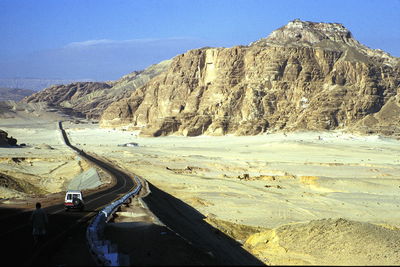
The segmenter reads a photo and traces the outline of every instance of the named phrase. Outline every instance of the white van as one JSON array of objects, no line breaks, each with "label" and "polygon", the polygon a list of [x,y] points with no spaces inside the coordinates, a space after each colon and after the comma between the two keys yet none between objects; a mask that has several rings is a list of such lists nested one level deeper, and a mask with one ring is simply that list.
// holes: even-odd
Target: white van
[{"label": "white van", "polygon": [[78,209],[82,211],[84,208],[84,204],[82,192],[78,190],[69,190],[66,192],[64,206],[66,210],[67,211],[72,208],[73,209]]}]

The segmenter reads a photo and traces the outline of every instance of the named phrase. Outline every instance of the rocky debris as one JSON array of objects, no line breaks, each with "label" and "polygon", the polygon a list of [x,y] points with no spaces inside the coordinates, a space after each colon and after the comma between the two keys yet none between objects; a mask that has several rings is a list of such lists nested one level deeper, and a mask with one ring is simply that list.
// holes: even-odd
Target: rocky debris
[{"label": "rocky debris", "polygon": [[302,21],[299,19],[295,19],[284,26],[273,32],[266,38],[255,42],[250,45],[286,44],[301,44],[301,46],[307,45],[311,46],[326,40],[332,41],[338,43],[343,43],[352,46],[356,46],[360,45],[359,42],[354,39],[350,31],[341,24],[339,23],[319,23],[306,21]]},{"label": "rocky debris", "polygon": [[18,191],[23,192],[23,188],[13,179],[9,176],[2,173],[0,173],[0,187],[3,187],[12,189]]},{"label": "rocky debris", "polygon": [[143,71],[136,71],[126,75],[117,81],[101,82],[77,82],[64,85],[55,85],[47,88],[37,93],[23,99],[22,101],[28,103],[46,103],[51,109],[55,109],[67,114],[89,118],[97,119],[104,110],[112,103],[121,99],[129,97],[132,92],[166,69],[170,65],[168,60],[152,66]]},{"label": "rocky debris", "polygon": [[358,42],[353,36],[351,32],[340,23],[327,23],[304,21],[296,19],[284,26],[274,31],[267,37],[250,44],[250,46],[268,46],[313,47],[322,48],[325,50],[337,51],[338,50],[345,51],[351,47],[350,54],[346,55],[348,60],[364,60],[368,61],[370,56],[373,60],[393,66],[399,63],[399,59],[391,56],[387,53],[379,49],[372,49]]},{"label": "rocky debris", "polygon": [[242,179],[246,180],[250,180],[250,175],[247,173],[245,173],[245,175],[244,173],[242,177],[240,174],[237,178],[241,180],[244,180]]},{"label": "rocky debris", "polygon": [[175,134],[187,136],[232,134],[239,135],[250,135],[275,131],[348,129],[354,131],[366,132],[371,131],[379,134],[400,135],[400,112],[400,60],[380,50],[373,50],[359,43],[343,25],[336,23],[318,23],[295,20],[275,31],[268,37],[246,46],[237,46],[230,48],[204,48],[191,50],[174,58],[167,71],[154,78],[127,98],[111,104],[101,116],[100,125],[104,127],[129,126],[141,129],[141,136],[161,136]]},{"label": "rocky debris", "polygon": [[[27,181],[23,179],[18,179],[9,175],[2,173],[0,173],[0,192],[3,193],[8,193],[3,189],[7,189],[16,191],[20,193],[27,194],[33,194],[44,193],[40,189],[35,186]],[[0,198],[4,198],[4,196],[0,194]]]},{"label": "rocky debris", "polygon": [[[265,174],[257,175],[251,175],[247,173],[241,174],[243,175],[239,175],[236,177],[240,180],[254,181],[255,180],[274,181],[279,181],[285,179],[296,179],[296,176],[292,174],[285,172],[283,174],[279,175],[263,175]],[[223,177],[228,178],[233,178],[229,176],[225,174],[224,173]]]},{"label": "rocky debris", "polygon": [[8,137],[8,133],[0,129],[0,146],[16,146],[17,144],[17,139],[16,139],[11,136],[12,137]]},{"label": "rocky debris", "polygon": [[268,188],[272,188],[273,187],[279,189],[283,189],[283,187],[279,185],[266,185],[263,187]]},{"label": "rocky debris", "polygon": [[47,144],[41,143],[43,144],[40,144],[34,147],[36,149],[54,150],[54,148]]},{"label": "rocky debris", "polygon": [[18,164],[19,163],[26,160],[26,158],[20,157],[12,157],[11,159],[13,162]]},{"label": "rocky debris", "polygon": [[198,172],[209,171],[209,170],[204,168],[192,166],[187,166],[187,167],[183,169],[173,168],[166,167],[166,169],[173,172],[177,174],[197,174]]}]

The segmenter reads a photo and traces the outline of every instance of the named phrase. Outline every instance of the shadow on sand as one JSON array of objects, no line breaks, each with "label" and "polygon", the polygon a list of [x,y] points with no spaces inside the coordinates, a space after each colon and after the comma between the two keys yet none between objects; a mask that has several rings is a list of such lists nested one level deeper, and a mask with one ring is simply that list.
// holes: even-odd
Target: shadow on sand
[{"label": "shadow on sand", "polygon": [[[76,224],[76,218],[85,215],[81,213],[72,214],[63,212],[55,214],[49,214],[46,207],[44,209],[48,215],[49,223],[47,230],[47,234],[39,244],[34,247],[30,218],[32,211],[28,211],[14,208],[0,207],[0,239],[2,243],[1,260],[1,265],[8,266],[35,265],[54,265],[53,258],[54,253],[59,250],[67,238],[70,232],[74,233],[79,231],[85,238],[86,223],[80,224]],[[74,255],[80,257],[73,257],[76,261],[71,263],[74,265],[84,262],[89,264],[93,262],[83,260],[81,255]],[[85,251],[79,251],[83,255],[88,253],[86,243],[83,243]]]},{"label": "shadow on sand", "polygon": [[143,198],[149,209],[167,226],[181,236],[192,243],[192,245],[214,256],[215,264],[222,265],[263,265],[265,264],[248,252],[244,250],[240,243],[231,238],[204,221],[205,216],[184,202],[165,192],[154,186],[148,182],[151,194]]}]

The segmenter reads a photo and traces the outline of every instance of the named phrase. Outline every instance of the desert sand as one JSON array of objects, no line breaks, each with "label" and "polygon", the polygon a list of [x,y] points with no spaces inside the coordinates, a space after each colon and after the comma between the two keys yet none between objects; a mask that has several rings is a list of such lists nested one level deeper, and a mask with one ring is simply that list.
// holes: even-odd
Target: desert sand
[{"label": "desert sand", "polygon": [[[84,149],[105,157],[125,169],[142,176],[155,185],[191,205],[206,216],[208,222],[244,244],[245,248],[267,264],[384,265],[400,263],[399,232],[400,144],[398,140],[376,136],[361,136],[336,132],[314,132],[280,133],[242,137],[234,136],[212,137],[208,136],[192,137],[173,136],[156,138],[139,138],[137,133],[113,129],[101,129],[92,126],[67,124],[67,131],[72,141]],[[138,147],[122,147],[117,145],[136,142]]]},{"label": "desert sand", "polygon": [[[286,223],[307,221],[316,219],[345,217],[349,219],[367,222],[384,223],[399,226],[400,215],[392,212],[399,208],[400,174],[400,141],[374,136],[365,137],[340,133],[298,133],[276,134],[242,137],[233,136],[215,137],[204,136],[191,138],[175,136],[155,138],[139,138],[135,133],[117,130],[81,127],[66,124],[67,131],[72,141],[86,151],[90,151],[110,159],[122,167],[147,179],[152,183],[195,206],[204,214],[214,214],[223,219],[254,226],[275,227]],[[139,147],[119,147],[118,144],[137,142]]]},{"label": "desert sand", "polygon": [[109,175],[80,157],[73,151],[66,146],[58,127],[58,120],[66,119],[58,114],[44,111],[37,107],[30,112],[21,111],[6,117],[0,117],[0,129],[6,129],[8,136],[12,136],[16,138],[19,145],[24,143],[24,147],[0,147],[0,178],[3,186],[0,186],[0,198],[3,203],[13,203],[15,199],[22,200],[29,196],[42,196],[47,194],[56,193],[70,189],[78,189],[83,190],[97,187],[103,184],[110,183],[111,179]]},{"label": "desert sand", "polygon": [[[215,137],[207,136],[191,137],[175,136],[152,138],[139,138],[138,133],[120,129],[101,129],[97,124],[65,122],[64,126],[72,143],[86,151],[106,158],[126,170],[141,176],[156,186],[191,205],[207,217],[209,222],[235,238],[247,249],[267,264],[328,264],[332,265],[349,264],[398,264],[400,260],[399,240],[400,216],[400,141],[378,136],[362,136],[340,132],[315,132],[273,133],[255,136],[227,136]],[[42,120],[11,123],[4,118],[0,123],[0,128],[28,146],[24,148],[0,148],[0,172],[27,180],[37,188],[49,192],[64,190],[72,180],[92,168],[64,145],[55,120]],[[0,198],[23,197],[27,194],[14,190],[2,188]],[[133,147],[117,146],[131,142],[138,143]],[[17,163],[13,158],[26,158]],[[94,179],[93,183],[99,183],[100,179]]]}]

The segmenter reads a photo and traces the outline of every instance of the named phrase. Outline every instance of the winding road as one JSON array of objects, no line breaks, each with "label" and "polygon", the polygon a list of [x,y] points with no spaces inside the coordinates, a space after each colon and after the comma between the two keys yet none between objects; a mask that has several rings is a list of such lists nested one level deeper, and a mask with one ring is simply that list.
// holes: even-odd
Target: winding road
[{"label": "winding road", "polygon": [[[67,257],[75,259],[69,262],[73,265],[94,265],[95,263],[88,254],[85,237],[85,230],[90,219],[101,209],[109,203],[122,196],[136,187],[133,179],[127,174],[102,160],[82,151],[70,143],[60,121],[59,127],[66,144],[84,158],[108,172],[115,178],[115,184],[110,188],[85,196],[85,211],[81,212],[77,211],[65,212],[63,205],[63,198],[59,199],[56,205],[44,208],[49,216],[49,222],[48,235],[44,243],[39,248],[33,248],[33,243],[29,218],[32,212],[23,212],[17,209],[0,208],[0,220],[1,260],[2,265],[50,265],[59,264],[54,262],[54,253],[66,244],[79,243],[79,248],[67,248]],[[150,192],[143,200],[151,211],[167,226],[190,244],[194,250],[201,251],[204,256],[200,256],[201,265],[207,264],[218,265],[264,265],[259,260],[242,248],[240,244],[213,227],[204,221],[204,216],[196,210],[182,201],[156,187],[149,182]],[[145,237],[148,245],[153,247],[161,245],[149,237]],[[132,235],[129,242],[138,242],[138,246],[145,246],[143,240],[137,240]],[[160,257],[160,264],[168,264],[168,260]],[[86,255],[86,261],[81,259]],[[173,251],[180,251],[178,247]],[[36,203],[31,203],[32,208]],[[166,244],[170,248],[172,244]]]},{"label": "winding road", "polygon": [[[85,211],[80,212],[78,211],[65,212],[63,204],[63,198],[58,200],[58,204],[44,208],[49,218],[48,236],[40,247],[33,248],[32,229],[29,220],[32,211],[23,211],[16,209],[0,208],[0,215],[1,265],[29,265],[46,264],[46,259],[57,246],[57,244],[63,243],[66,236],[80,227],[86,227],[86,223],[103,207],[136,187],[134,180],[128,175],[122,171],[78,149],[70,143],[60,121],[59,126],[65,141],[66,145],[73,149],[81,156],[111,174],[115,179],[114,185],[110,188],[84,196],[85,204]],[[34,207],[35,203],[31,203],[31,207]]]}]

